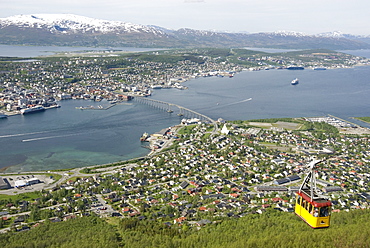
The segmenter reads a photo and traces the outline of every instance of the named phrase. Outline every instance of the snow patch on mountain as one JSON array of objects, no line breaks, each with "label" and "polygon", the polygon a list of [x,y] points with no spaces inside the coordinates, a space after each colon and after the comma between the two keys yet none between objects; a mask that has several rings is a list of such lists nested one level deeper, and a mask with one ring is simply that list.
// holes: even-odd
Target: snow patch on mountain
[{"label": "snow patch on mountain", "polygon": [[346,36],[340,31],[335,31],[331,32],[328,32],[322,33],[315,35],[318,37],[322,37],[337,38],[343,38]]},{"label": "snow patch on mountain", "polygon": [[287,36],[300,37],[309,36],[307,35],[306,34],[302,32],[288,31],[282,30],[278,30],[280,31],[277,31],[273,32],[268,34],[270,34],[282,36]]},{"label": "snow patch on mountain", "polygon": [[346,34],[340,31],[332,31],[334,32],[329,32],[321,33],[316,35],[317,37],[321,37],[338,38],[356,39],[366,38],[369,38],[370,36],[370,35],[358,35]]},{"label": "snow patch on mountain", "polygon": [[220,35],[223,33],[218,33],[210,31],[204,30],[197,30],[186,28],[182,28],[178,30],[178,33],[181,33],[183,35],[202,36],[211,36]]}]

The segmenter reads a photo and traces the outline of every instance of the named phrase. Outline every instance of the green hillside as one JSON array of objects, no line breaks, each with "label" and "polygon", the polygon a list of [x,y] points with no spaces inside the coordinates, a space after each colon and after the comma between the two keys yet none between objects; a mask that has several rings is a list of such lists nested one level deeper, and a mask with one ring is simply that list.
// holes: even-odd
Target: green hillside
[{"label": "green hillside", "polygon": [[237,247],[317,247],[369,247],[370,241],[370,210],[354,210],[349,212],[333,213],[330,228],[316,230],[312,229],[292,213],[284,213],[271,210],[261,215],[257,214],[251,214],[242,218],[225,220],[218,223],[209,224],[201,228],[194,226],[182,226],[174,225],[170,227],[162,223],[155,221],[131,219],[111,219],[107,222],[97,217],[85,217],[57,223],[45,223],[29,231],[17,233],[5,234],[0,235],[0,242],[4,248],[9,247],[177,247],[226,247],[230,248]]}]

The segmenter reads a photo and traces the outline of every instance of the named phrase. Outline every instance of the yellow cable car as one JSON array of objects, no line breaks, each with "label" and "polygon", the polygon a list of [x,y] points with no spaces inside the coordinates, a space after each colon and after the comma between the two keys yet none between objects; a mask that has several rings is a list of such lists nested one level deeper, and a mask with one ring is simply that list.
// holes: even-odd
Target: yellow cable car
[{"label": "yellow cable car", "polygon": [[298,191],[296,197],[295,213],[304,220],[307,224],[313,228],[325,228],[329,227],[330,223],[331,202],[327,198],[320,196],[317,190],[316,183],[316,177],[314,169],[315,165],[322,161],[314,160],[308,165],[308,173]]}]

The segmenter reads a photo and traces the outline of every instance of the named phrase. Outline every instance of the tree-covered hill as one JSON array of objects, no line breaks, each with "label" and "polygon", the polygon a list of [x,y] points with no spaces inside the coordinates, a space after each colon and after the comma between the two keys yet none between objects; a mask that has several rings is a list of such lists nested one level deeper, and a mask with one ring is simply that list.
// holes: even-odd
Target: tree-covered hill
[{"label": "tree-covered hill", "polygon": [[[331,228],[325,229],[312,229],[292,213],[285,213],[271,212],[260,215],[256,214],[249,215],[244,218],[234,219],[229,219],[217,225],[213,224],[198,231],[174,235],[176,236],[166,235],[162,232],[155,234],[149,229],[145,229],[145,223],[141,223],[130,230],[125,230],[122,237],[127,247],[207,247],[211,248],[220,247],[236,248],[245,247],[313,247],[317,248],[322,247],[369,247],[370,235],[370,210],[356,211],[337,213],[333,215]],[[186,230],[188,227],[182,226],[182,230]]]},{"label": "tree-covered hill", "polygon": [[121,246],[115,230],[105,221],[97,217],[84,217],[69,220],[64,222],[59,222],[55,223],[49,222],[45,223],[33,228],[29,231],[24,231],[16,233],[0,234],[0,243],[2,248],[9,247],[35,248],[64,247],[91,247],[89,248],[108,247],[112,248]]},{"label": "tree-covered hill", "polygon": [[354,210],[349,212],[333,213],[330,228],[316,230],[312,229],[292,213],[286,213],[276,212],[271,210],[261,215],[257,214],[251,214],[241,218],[223,220],[218,223],[208,224],[199,230],[195,227],[184,225],[174,225],[170,227],[157,221],[130,219],[116,220],[114,226],[96,217],[85,217],[57,223],[45,223],[29,231],[18,233],[4,234],[0,235],[0,242],[3,248],[12,247],[213,247],[301,247],[369,247],[370,239],[370,210]]}]

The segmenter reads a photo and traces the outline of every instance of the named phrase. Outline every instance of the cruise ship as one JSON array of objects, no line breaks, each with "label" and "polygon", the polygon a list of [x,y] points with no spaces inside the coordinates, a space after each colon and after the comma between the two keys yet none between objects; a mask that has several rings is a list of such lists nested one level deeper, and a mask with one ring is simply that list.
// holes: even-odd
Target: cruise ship
[{"label": "cruise ship", "polygon": [[20,110],[21,114],[27,114],[37,112],[44,111],[45,109],[44,107],[40,106],[37,106],[29,108],[25,109],[22,109]]},{"label": "cruise ship", "polygon": [[291,85],[297,85],[299,82],[298,78],[295,78],[295,79],[291,81]]},{"label": "cruise ship", "polygon": [[298,66],[291,66],[286,68],[289,70],[304,70],[304,67]]}]

